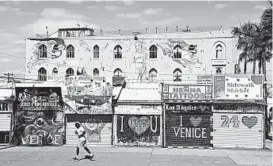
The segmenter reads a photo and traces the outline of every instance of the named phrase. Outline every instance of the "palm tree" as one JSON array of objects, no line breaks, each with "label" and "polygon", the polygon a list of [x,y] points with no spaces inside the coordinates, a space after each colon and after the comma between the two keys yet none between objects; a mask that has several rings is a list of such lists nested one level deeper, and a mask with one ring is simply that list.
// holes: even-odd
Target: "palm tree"
[{"label": "palm tree", "polygon": [[260,31],[259,27],[256,23],[248,22],[238,27],[234,27],[232,31],[232,33],[233,35],[238,37],[237,49],[243,50],[243,51],[239,56],[239,62],[245,61],[244,62],[244,74],[246,74],[247,70],[247,63],[249,62],[253,62],[253,75],[255,72],[256,66],[257,46],[257,37],[259,37],[259,31]]}]

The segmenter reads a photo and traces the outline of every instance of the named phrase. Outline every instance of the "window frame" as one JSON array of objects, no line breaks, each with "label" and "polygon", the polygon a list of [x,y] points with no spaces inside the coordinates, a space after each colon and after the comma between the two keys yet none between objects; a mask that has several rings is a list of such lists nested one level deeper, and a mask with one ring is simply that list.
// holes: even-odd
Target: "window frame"
[{"label": "window frame", "polygon": [[[182,47],[180,45],[176,45],[173,49],[173,58],[176,59],[182,59]],[[180,48],[180,52],[179,50]],[[181,57],[178,57],[179,56]]]},{"label": "window frame", "polygon": [[100,73],[98,68],[94,68],[93,71],[93,76],[95,77],[99,77],[99,75]]},{"label": "window frame", "polygon": [[[121,77],[123,72],[122,71],[120,68],[116,68],[113,73],[115,77]],[[117,76],[116,73],[119,72],[119,74]]]},{"label": "window frame", "polygon": [[[47,81],[47,70],[43,67],[41,67],[38,71],[38,81]],[[43,72],[45,73],[42,73]]]},{"label": "window frame", "polygon": [[[182,70],[178,68],[177,68],[173,71],[173,80],[174,82],[181,82],[182,81],[182,78],[181,78],[182,77]],[[178,72],[180,73],[180,75],[178,75]],[[176,80],[178,78],[178,80]],[[176,73],[177,73],[177,74]],[[176,75],[175,75],[176,74]]]},{"label": "window frame", "polygon": [[75,57],[75,49],[73,45],[69,44],[66,49],[66,58],[69,59],[74,59]]},{"label": "window frame", "polygon": [[122,59],[122,47],[120,45],[116,45],[114,48],[114,59]]},{"label": "window frame", "polygon": [[[66,71],[66,76],[74,76],[75,74],[75,72],[73,68],[68,68]],[[68,71],[70,71],[68,70],[73,71],[73,74],[69,74],[71,73],[68,74]],[[72,70],[70,70],[70,69],[71,69]]]},{"label": "window frame", "polygon": [[152,59],[157,59],[157,52],[158,48],[154,45],[152,45],[149,49],[149,58]]},{"label": "window frame", "polygon": [[99,59],[100,57],[100,50],[98,49],[100,49],[98,45],[95,45],[93,48],[93,58],[95,59]]},{"label": "window frame", "polygon": [[[38,55],[39,53],[39,59],[47,59],[47,46],[43,44],[41,44],[38,49],[39,51]],[[41,56],[42,55],[44,56]]]}]

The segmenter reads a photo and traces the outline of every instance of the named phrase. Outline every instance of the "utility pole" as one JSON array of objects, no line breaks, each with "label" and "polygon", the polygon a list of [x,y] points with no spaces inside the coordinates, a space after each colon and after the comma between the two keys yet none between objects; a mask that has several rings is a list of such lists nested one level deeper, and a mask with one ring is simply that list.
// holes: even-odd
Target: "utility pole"
[{"label": "utility pole", "polygon": [[[13,73],[8,73],[3,75],[8,76],[8,83],[11,82],[13,81],[10,81],[10,78],[14,78],[13,77]],[[11,75],[12,77],[10,77]]]}]

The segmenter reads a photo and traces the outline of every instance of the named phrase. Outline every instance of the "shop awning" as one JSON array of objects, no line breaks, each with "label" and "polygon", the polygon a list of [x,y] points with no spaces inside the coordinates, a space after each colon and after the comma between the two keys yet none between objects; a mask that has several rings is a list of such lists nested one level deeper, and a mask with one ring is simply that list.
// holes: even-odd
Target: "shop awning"
[{"label": "shop awning", "polygon": [[264,101],[258,100],[213,100],[213,103],[216,104],[253,104],[266,105]]},{"label": "shop awning", "polygon": [[128,89],[124,88],[126,89],[122,89],[121,93],[117,102],[120,103],[124,102],[141,103],[161,103],[161,94],[158,89]]}]

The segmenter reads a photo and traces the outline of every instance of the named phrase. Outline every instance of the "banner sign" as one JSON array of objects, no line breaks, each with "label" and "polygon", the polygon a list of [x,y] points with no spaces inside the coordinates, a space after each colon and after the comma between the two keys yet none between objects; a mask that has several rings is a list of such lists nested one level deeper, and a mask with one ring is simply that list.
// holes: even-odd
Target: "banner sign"
[{"label": "banner sign", "polygon": [[212,114],[212,105],[210,104],[206,104],[188,103],[178,104],[170,103],[166,103],[165,106],[165,110],[168,112],[182,114],[180,113],[195,114]]},{"label": "banner sign", "polygon": [[15,88],[16,94],[16,98],[18,102],[17,105],[19,110],[30,110],[34,111],[53,110],[61,110],[62,108],[63,103],[62,99],[61,88],[59,87],[17,87]]},{"label": "banner sign", "polygon": [[214,99],[225,100],[244,100],[248,99],[257,100],[263,100],[263,77],[260,75],[254,75],[250,76],[235,77],[225,76],[214,76]]},{"label": "banner sign", "polygon": [[0,112],[12,112],[12,102],[0,101]]},{"label": "banner sign", "polygon": [[119,106],[115,107],[115,114],[125,114],[143,115],[161,115],[162,111],[162,109],[161,105],[117,105]]},{"label": "banner sign", "polygon": [[212,86],[210,85],[164,85],[163,90],[163,99],[184,100],[212,100]]}]

